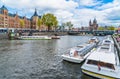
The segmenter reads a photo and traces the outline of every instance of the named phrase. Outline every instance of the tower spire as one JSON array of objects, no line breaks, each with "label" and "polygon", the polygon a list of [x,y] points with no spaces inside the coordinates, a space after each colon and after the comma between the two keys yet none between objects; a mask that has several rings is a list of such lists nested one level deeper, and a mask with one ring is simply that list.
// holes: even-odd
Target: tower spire
[{"label": "tower spire", "polygon": [[95,19],[94,17],[93,23],[97,23],[96,17]]},{"label": "tower spire", "polygon": [[90,27],[92,24],[92,23],[90,18],[89,25]]},{"label": "tower spire", "polygon": [[38,16],[36,7],[35,10],[33,17],[34,16]]}]

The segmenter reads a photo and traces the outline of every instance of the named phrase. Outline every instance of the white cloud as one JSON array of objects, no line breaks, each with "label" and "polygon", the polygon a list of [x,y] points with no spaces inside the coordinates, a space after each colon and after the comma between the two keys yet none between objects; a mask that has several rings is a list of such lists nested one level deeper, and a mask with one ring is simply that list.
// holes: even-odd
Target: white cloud
[{"label": "white cloud", "polygon": [[9,0],[5,2],[6,4],[12,7],[21,8],[29,8],[27,7],[32,8],[40,8],[44,9],[48,8],[53,9],[66,9],[75,8],[75,7],[79,5],[75,2],[73,1],[57,0],[50,0],[52,1],[48,0],[33,0],[35,1],[31,0],[22,0],[16,1],[18,0],[13,0],[11,1]]},{"label": "white cloud", "polygon": [[80,0],[79,3],[80,5],[87,6],[94,6],[101,3],[99,2],[101,1],[93,0]]},{"label": "white cloud", "polygon": [[[25,14],[30,17],[33,15],[35,7],[36,8],[37,8],[39,16],[40,15],[41,15],[45,13],[49,13],[48,12],[52,13],[56,15],[60,23],[62,22],[71,21],[74,25],[75,27],[88,26],[89,21],[90,19],[92,20],[96,17],[97,20],[99,24],[115,24],[113,23],[112,22],[112,21],[118,24],[119,23],[118,19],[117,21],[113,21],[111,18],[118,16],[119,16],[120,10],[120,0],[114,0],[114,1],[110,3],[104,4],[99,1],[95,0],[75,0],[77,1],[71,0],[68,1],[64,0],[18,0],[20,1],[16,0],[4,0],[5,5],[8,7],[10,7],[16,10],[18,10],[18,14],[25,15]],[[85,6],[92,7],[90,6],[94,6],[94,10],[93,8],[85,8]],[[3,4],[1,3],[0,3],[1,6]],[[14,13],[17,11],[13,12]],[[77,10],[76,8],[77,6]],[[101,5],[103,6],[100,6]]]}]

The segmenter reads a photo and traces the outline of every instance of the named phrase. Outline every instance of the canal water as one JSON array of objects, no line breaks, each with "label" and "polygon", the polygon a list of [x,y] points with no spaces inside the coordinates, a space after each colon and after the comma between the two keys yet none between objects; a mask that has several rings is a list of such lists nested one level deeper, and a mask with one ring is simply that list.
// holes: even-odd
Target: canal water
[{"label": "canal water", "polygon": [[[61,55],[65,53],[68,49],[82,43],[87,42],[88,39],[92,37],[93,36],[62,36],[61,39],[45,40],[0,40],[0,79],[96,79],[82,73],[81,70],[81,66],[84,62],[82,64],[78,64],[72,63],[66,61],[62,61]],[[104,37],[97,37],[101,39]]]}]

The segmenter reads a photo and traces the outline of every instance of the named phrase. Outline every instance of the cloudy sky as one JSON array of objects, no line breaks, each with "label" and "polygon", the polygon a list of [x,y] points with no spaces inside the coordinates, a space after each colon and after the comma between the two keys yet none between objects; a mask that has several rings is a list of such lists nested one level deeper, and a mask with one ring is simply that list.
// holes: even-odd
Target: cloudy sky
[{"label": "cloudy sky", "polygon": [[9,13],[13,13],[13,14],[17,12],[19,15],[24,16],[26,15],[29,19],[33,14],[35,9],[36,8],[39,15],[43,15],[45,13],[53,13],[57,18],[59,22],[60,23],[70,21],[74,24],[74,27],[88,26],[89,20],[91,19],[92,21],[95,17],[96,18],[99,25],[100,26],[110,25],[114,25],[116,26],[120,25],[120,0],[0,0],[0,8],[3,4],[7,7],[9,11]]}]

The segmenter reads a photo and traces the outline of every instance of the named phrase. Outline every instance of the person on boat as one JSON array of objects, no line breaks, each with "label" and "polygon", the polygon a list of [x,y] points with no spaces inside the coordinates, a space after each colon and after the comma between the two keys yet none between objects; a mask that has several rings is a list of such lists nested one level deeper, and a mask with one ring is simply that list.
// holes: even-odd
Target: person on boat
[{"label": "person on boat", "polygon": [[70,56],[73,57],[78,56],[78,52],[74,49],[71,49],[70,52]]},{"label": "person on boat", "polygon": [[101,70],[100,63],[99,61],[97,65],[98,67],[99,72]]}]

